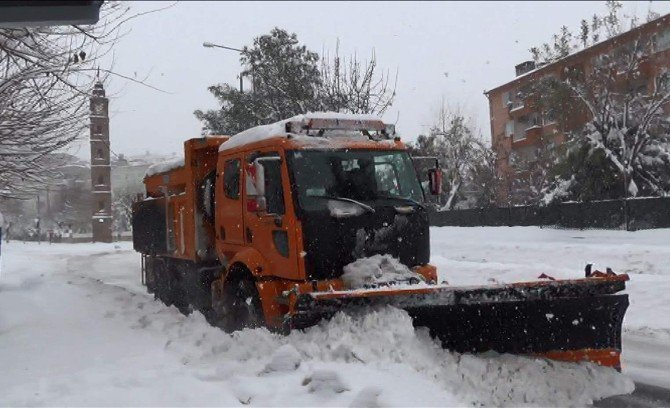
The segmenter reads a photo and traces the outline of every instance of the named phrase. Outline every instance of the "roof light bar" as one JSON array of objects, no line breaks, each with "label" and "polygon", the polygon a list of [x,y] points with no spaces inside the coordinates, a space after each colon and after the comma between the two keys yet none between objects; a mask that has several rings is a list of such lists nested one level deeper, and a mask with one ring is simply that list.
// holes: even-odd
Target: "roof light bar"
[{"label": "roof light bar", "polygon": [[333,119],[311,118],[306,124],[307,129],[343,130],[357,130],[380,131],[385,129],[384,123],[380,120],[368,120],[346,119]]}]

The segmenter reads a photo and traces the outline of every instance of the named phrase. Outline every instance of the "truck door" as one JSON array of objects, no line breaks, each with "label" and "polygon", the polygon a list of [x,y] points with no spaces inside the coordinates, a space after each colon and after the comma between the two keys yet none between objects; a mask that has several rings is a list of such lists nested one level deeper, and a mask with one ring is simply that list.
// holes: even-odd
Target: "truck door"
[{"label": "truck door", "polygon": [[[290,200],[289,191],[285,191],[284,186],[288,186],[286,167],[282,158],[279,153],[272,151],[259,153],[246,157],[244,176],[245,180],[245,224],[247,245],[252,246],[262,254],[270,265],[272,270],[266,273],[276,276],[291,279],[299,279],[298,264],[296,249],[296,238],[294,218],[289,216],[292,206]],[[263,172],[262,180],[256,179],[255,163],[262,165]],[[262,189],[257,189],[258,183],[263,183]]]},{"label": "truck door", "polygon": [[216,193],[217,221],[216,237],[225,244],[231,244],[244,245],[243,203],[241,187],[242,159],[238,157],[230,157],[223,160],[223,170],[221,186]]}]

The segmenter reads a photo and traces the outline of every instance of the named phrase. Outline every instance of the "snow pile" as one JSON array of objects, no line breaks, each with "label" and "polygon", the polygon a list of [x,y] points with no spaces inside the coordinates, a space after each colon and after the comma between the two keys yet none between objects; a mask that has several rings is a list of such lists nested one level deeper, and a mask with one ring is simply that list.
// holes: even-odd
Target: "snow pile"
[{"label": "snow pile", "polygon": [[[251,128],[236,134],[220,145],[219,150],[221,151],[247,144],[256,142],[274,137],[286,135],[287,133],[285,127],[287,122],[305,122],[311,119],[328,119],[351,120],[382,120],[378,117],[373,115],[363,114],[353,114],[333,112],[310,112],[306,114],[297,115],[288,119],[282,120],[271,124],[258,126]],[[295,134],[291,136],[300,137],[303,135]]]},{"label": "snow pile", "polygon": [[289,344],[287,344],[282,346],[274,353],[270,362],[265,368],[265,372],[295,371],[301,364],[301,356],[295,348]]},{"label": "snow pile", "polygon": [[[613,370],[590,363],[572,364],[519,356],[493,354],[489,356],[481,356],[453,353],[443,349],[438,342],[432,339],[425,329],[415,330],[410,317],[402,310],[388,307],[373,311],[356,314],[339,313],[331,321],[322,323],[301,333],[292,333],[287,340],[310,359],[362,364],[393,370],[399,365],[406,367],[437,383],[440,388],[448,392],[460,404],[511,406],[530,404],[544,406],[568,406],[589,404],[594,400],[616,394],[632,392],[634,386],[629,379]],[[396,380],[397,384],[381,383],[384,389],[382,396],[395,387],[407,391],[414,387],[411,376]]]},{"label": "snow pile", "polygon": [[[133,296],[117,304],[118,315],[110,319],[130,325],[137,333],[128,340],[133,341],[143,332],[162,342],[154,345],[153,356],[148,360],[163,366],[161,377],[145,372],[128,376],[128,366],[133,359],[124,359],[122,376],[109,378],[109,373],[94,367],[74,374],[68,383],[79,384],[104,396],[103,403],[114,405],[131,403],[145,405],[147,400],[131,396],[128,391],[160,392],[168,399],[171,394],[165,391],[164,382],[168,381],[173,387],[201,389],[196,380],[212,385],[214,389],[203,388],[198,398],[185,404],[228,405],[241,403],[265,406],[314,406],[319,405],[346,406],[366,400],[374,400],[380,405],[474,405],[517,406],[525,404],[544,406],[563,406],[586,405],[599,398],[633,391],[632,382],[614,370],[587,363],[577,365],[509,355],[476,356],[453,353],[445,350],[423,330],[415,330],[407,312],[389,307],[364,312],[340,313],[314,327],[285,336],[271,333],[267,329],[244,330],[230,335],[208,325],[199,313],[187,317],[156,302],[144,306],[138,314],[136,305],[146,302],[144,298]],[[67,405],[100,400],[63,398],[67,393],[84,392],[78,387],[64,392],[55,385],[43,390],[48,402]],[[176,367],[169,363],[175,360],[180,363]],[[20,400],[8,398],[10,404]],[[127,399],[116,394],[124,392]],[[117,296],[124,291],[118,288]]]},{"label": "snow pile", "polygon": [[326,394],[339,393],[349,391],[349,389],[343,382],[338,373],[332,370],[317,370],[303,380],[302,385],[308,387],[308,393],[314,393]]},{"label": "snow pile", "polygon": [[383,392],[382,388],[377,386],[372,386],[370,387],[366,387],[361,390],[351,403],[350,406],[352,408],[376,408],[382,406],[378,400],[378,398]]},{"label": "snow pile", "polygon": [[147,168],[145,175],[145,177],[150,177],[154,175],[170,171],[176,169],[180,167],[184,167],[184,157],[175,159],[155,164]]},{"label": "snow pile", "polygon": [[345,266],[344,265],[342,278],[346,288],[360,288],[380,286],[398,283],[418,283],[424,281],[423,276],[412,271],[397,259],[389,255],[377,255],[359,259]]}]

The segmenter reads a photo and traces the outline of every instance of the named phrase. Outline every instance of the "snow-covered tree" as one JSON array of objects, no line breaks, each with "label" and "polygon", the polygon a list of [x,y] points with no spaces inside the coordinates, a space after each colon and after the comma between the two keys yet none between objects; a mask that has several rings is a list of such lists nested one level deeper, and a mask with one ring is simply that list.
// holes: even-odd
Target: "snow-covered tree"
[{"label": "snow-covered tree", "polygon": [[559,146],[557,146],[552,142],[550,137],[542,137],[537,145],[528,146],[526,149],[517,149],[510,155],[510,165],[514,168],[515,176],[512,180],[511,203],[516,204],[528,205],[541,203],[545,191],[550,187],[554,177],[554,168],[558,160],[558,152],[563,149]]},{"label": "snow-covered tree", "polygon": [[321,80],[318,62],[319,56],[299,43],[296,34],[292,34],[275,27],[270,33],[255,38],[252,47],[244,47],[240,59],[244,69],[243,75],[252,79],[252,91],[242,92],[234,86],[227,84],[214,85],[208,88],[221,104],[221,109],[205,111],[195,110],[196,117],[203,122],[203,132],[215,134],[233,134],[257,125],[270,123],[302,113],[318,110],[319,104],[317,95]]},{"label": "snow-covered tree", "polygon": [[392,104],[396,93],[397,71],[393,84],[389,72],[377,73],[377,62],[374,50],[369,61],[362,63],[355,54],[349,58],[341,58],[339,54],[339,40],[331,63],[330,55],[326,54],[322,60],[321,67],[321,84],[319,88],[319,98],[323,110],[362,114],[383,114]]},{"label": "snow-covered tree", "polygon": [[[491,191],[493,180],[493,172],[490,167],[494,161],[489,149],[476,134],[463,115],[457,111],[450,111],[443,104],[440,108],[436,122],[431,128],[428,135],[420,135],[411,149],[413,155],[424,156],[434,156],[438,158],[443,172],[443,189],[445,193],[445,200],[442,210],[450,210],[455,208],[459,202],[463,202],[469,198],[474,201],[471,206],[482,205],[482,200],[477,193],[481,191],[481,196],[492,196]],[[479,186],[475,185],[475,178],[484,184]],[[470,192],[471,197],[466,197],[465,190]]]},{"label": "snow-covered tree", "polygon": [[493,149],[485,145],[481,145],[481,153],[480,160],[476,161],[473,167],[472,175],[471,179],[472,183],[472,190],[475,194],[472,195],[473,199],[473,206],[479,208],[492,206],[496,201],[496,191],[500,183],[499,177],[496,173],[495,168],[497,156]]},{"label": "snow-covered tree", "polygon": [[603,151],[594,151],[586,144],[577,142],[573,139],[562,146],[560,158],[552,169],[551,173],[552,177],[549,184],[543,191],[542,204],[548,204],[554,201],[571,200],[579,202],[618,198],[622,196],[622,183],[620,179],[620,175],[606,157]]},{"label": "snow-covered tree", "polygon": [[113,221],[113,230],[116,232],[130,231],[132,227],[132,205],[137,195],[126,189],[121,190],[115,191],[114,198],[112,203]]},{"label": "snow-covered tree", "polygon": [[68,145],[88,130],[89,95],[98,74],[102,73],[103,78],[109,75],[121,75],[100,66],[118,39],[121,26],[134,17],[128,15],[129,6],[119,2],[105,2],[101,7],[99,23],[93,25],[49,26],[14,28],[0,28],[0,126],[0,197],[23,198],[34,196],[36,189],[41,189],[54,169],[44,157]]},{"label": "snow-covered tree", "polygon": [[[552,41],[530,48],[530,52],[534,61],[539,65],[551,63],[582,49],[589,47],[599,42],[618,35],[628,29],[634,28],[638,22],[637,16],[625,15],[622,10],[623,5],[620,1],[608,0],[606,4],[606,13],[602,15],[594,14],[589,21],[585,19],[581,20],[578,34],[574,33],[565,25],[561,26],[558,33],[552,36]],[[659,17],[658,13],[653,12],[650,7],[647,16],[647,22]]]},{"label": "snow-covered tree", "polygon": [[[564,83],[572,92],[574,103],[584,110],[589,120],[583,128],[569,133],[568,154],[564,159],[569,160],[569,156],[582,157],[583,168],[593,172],[593,163],[600,163],[605,166],[600,172],[607,171],[613,174],[606,178],[612,181],[616,179],[620,186],[619,196],[666,195],[670,193],[670,123],[663,109],[670,104],[670,73],[662,72],[652,79],[646,73],[645,65],[653,52],[651,40],[642,37],[630,43],[622,45],[611,53],[602,56],[589,72],[576,71],[569,72]],[[559,184],[565,197],[583,196],[584,183],[580,184],[574,177],[563,174],[554,182],[554,190]],[[550,188],[549,194],[556,196]]]},{"label": "snow-covered tree", "polygon": [[323,110],[353,113],[374,113],[381,114],[390,107],[395,96],[395,81],[391,87],[391,76],[387,73],[378,74],[377,61],[374,52],[369,62],[360,62],[356,55],[349,58],[340,58],[338,45],[332,63],[328,55],[319,64],[319,55],[299,43],[296,34],[291,34],[277,27],[268,34],[257,37],[252,47],[243,47],[240,60],[245,69],[242,75],[251,79],[252,90],[241,93],[237,87],[229,84],[214,85],[207,89],[220,101],[221,109],[204,111],[196,110],[195,115],[203,124],[203,134],[233,134],[257,125],[266,124],[307,112]]}]

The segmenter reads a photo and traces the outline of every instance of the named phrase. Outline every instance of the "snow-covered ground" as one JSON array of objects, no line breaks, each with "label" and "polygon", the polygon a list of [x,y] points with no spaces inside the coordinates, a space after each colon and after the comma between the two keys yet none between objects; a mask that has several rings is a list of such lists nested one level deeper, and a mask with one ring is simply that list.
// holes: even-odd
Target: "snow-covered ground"
[{"label": "snow-covered ground", "polygon": [[670,387],[670,304],[664,301],[669,290],[670,230],[630,232],[616,231],[582,231],[530,228],[432,228],[432,260],[440,270],[441,278],[452,284],[532,280],[543,272],[556,277],[581,277],[586,262],[631,274],[628,291],[632,302],[625,321],[624,348],[624,375],[590,364],[575,365],[507,355],[470,356],[444,351],[422,331],[415,331],[405,312],[386,308],[364,316],[343,314],[308,330],[281,337],[262,329],[241,331],[231,336],[208,325],[200,314],[184,315],[153,300],[140,284],[139,257],[128,244],[4,244],[0,282],[0,405],[330,405],[339,406],[512,405],[585,405],[594,399],[632,391],[632,379]]}]

